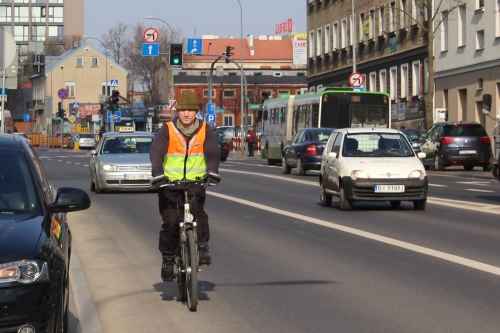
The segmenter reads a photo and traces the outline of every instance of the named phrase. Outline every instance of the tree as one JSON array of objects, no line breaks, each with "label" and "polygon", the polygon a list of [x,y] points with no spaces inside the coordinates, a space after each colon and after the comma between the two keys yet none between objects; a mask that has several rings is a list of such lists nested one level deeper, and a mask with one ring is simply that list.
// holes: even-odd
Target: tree
[{"label": "tree", "polygon": [[117,25],[109,29],[108,29],[107,33],[102,33],[101,40],[104,42],[100,44],[105,50],[105,54],[110,57],[119,65],[123,57],[124,47],[128,40],[127,33],[129,29],[129,26],[121,22],[118,22]]},{"label": "tree", "polygon": [[[406,15],[426,33],[427,41],[429,77],[428,93],[424,94],[425,112],[426,124],[427,128],[431,127],[434,121],[433,117],[434,105],[434,89],[435,85],[434,80],[435,76],[434,71],[434,46],[435,34],[440,31],[443,21],[447,19],[450,14],[459,7],[465,5],[465,2],[461,0],[414,0],[416,12],[412,15],[410,11],[398,6],[398,9],[402,15]],[[434,9],[432,6],[434,3]]]}]

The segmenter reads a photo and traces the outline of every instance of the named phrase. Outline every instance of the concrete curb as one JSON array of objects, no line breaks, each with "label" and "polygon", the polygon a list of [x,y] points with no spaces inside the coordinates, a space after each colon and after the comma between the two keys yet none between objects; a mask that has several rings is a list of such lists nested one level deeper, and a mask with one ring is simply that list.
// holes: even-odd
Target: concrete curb
[{"label": "concrete curb", "polygon": [[87,333],[103,333],[103,328],[102,328],[97,310],[93,300],[91,292],[89,287],[74,244],[72,244],[71,262],[70,269],[70,288],[71,288],[81,331]]}]

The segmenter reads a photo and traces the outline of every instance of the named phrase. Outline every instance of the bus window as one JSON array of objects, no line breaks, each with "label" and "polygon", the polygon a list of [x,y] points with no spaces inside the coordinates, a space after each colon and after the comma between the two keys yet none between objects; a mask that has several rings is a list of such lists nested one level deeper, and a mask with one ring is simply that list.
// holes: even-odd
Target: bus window
[{"label": "bus window", "polygon": [[268,119],[268,111],[266,110],[264,111],[263,112],[263,120],[267,121]]}]

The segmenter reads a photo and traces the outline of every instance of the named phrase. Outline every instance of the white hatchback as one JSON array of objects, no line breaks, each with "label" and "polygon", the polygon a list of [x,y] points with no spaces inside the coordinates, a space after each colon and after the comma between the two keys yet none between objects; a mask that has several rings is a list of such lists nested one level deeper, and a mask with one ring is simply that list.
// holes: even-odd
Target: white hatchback
[{"label": "white hatchback", "polygon": [[333,196],[340,197],[340,210],[351,210],[354,201],[389,201],[392,207],[398,207],[402,201],[412,201],[415,209],[424,210],[426,206],[428,187],[428,181],[424,166],[419,158],[425,157],[425,153],[415,153],[405,135],[396,129],[372,128],[347,128],[334,131],[328,140],[321,159],[321,168],[319,180],[320,186],[320,199],[323,206],[327,207],[331,205]]}]

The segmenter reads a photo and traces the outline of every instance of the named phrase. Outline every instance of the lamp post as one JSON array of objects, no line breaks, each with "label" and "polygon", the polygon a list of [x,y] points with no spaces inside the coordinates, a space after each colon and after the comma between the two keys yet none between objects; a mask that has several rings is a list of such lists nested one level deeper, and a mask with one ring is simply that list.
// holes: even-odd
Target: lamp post
[{"label": "lamp post", "polygon": [[[167,97],[169,104],[171,98],[174,99],[175,97],[175,95],[173,83],[173,73],[172,69],[171,69],[168,61],[166,61],[166,65],[167,69],[170,73],[170,83],[169,81],[170,88],[170,92]],[[151,16],[145,16],[144,19],[158,20],[164,23],[170,29],[170,33],[172,34],[173,37],[173,30],[169,24],[165,21],[162,19]]]},{"label": "lamp post", "polygon": [[[248,124],[245,123],[248,121],[248,111],[245,107],[246,103],[246,90],[244,95],[243,86],[243,51],[244,53],[243,46],[243,15],[242,6],[240,0],[237,0],[240,7],[240,65],[240,69],[242,73],[240,78],[241,102],[241,107],[242,129],[242,142],[246,135]],[[243,155],[245,152],[245,145],[242,145],[243,151]],[[245,116],[246,122],[243,121],[243,116],[245,110]]]},{"label": "lamp post", "polygon": [[[107,52],[105,53],[106,65],[106,70],[105,74],[106,78],[105,91],[105,102],[107,102],[109,94],[108,91],[108,82],[109,84],[108,77],[108,63]],[[110,131],[114,131],[114,115],[113,115],[109,118],[111,118],[110,127]],[[83,39],[94,39],[98,41],[103,45],[105,44],[99,39],[94,37],[86,36],[82,36]],[[101,126],[103,126],[104,120],[104,116],[105,115],[101,114]]]},{"label": "lamp post", "polygon": [[353,53],[352,57],[353,65],[353,73],[357,72],[356,71],[356,37],[357,39],[356,32],[356,28],[355,9],[354,0],[352,0],[352,4],[351,2],[352,8],[352,22],[353,36],[352,40],[353,46]]}]

